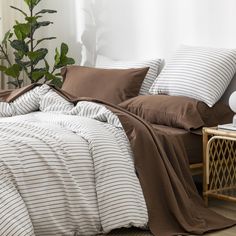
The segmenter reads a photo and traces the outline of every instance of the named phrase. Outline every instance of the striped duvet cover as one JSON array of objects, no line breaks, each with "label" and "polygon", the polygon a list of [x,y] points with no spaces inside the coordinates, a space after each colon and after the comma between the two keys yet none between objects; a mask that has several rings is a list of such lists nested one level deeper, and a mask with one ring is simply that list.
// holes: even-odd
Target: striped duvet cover
[{"label": "striped duvet cover", "polygon": [[140,185],[135,173],[132,154],[127,138],[117,116],[103,106],[92,102],[78,102],[75,106],[65,100],[47,86],[43,85],[35,88],[20,97],[10,104],[1,102],[0,107],[0,236],[63,235],[94,235],[117,228],[134,226],[145,227],[148,220],[146,205]]}]

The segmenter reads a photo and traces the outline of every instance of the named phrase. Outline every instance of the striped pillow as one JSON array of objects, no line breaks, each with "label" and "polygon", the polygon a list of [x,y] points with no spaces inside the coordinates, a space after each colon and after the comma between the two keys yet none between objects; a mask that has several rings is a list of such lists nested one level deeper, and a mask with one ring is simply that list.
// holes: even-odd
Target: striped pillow
[{"label": "striped pillow", "polygon": [[160,71],[160,67],[162,60],[160,59],[156,59],[140,61],[123,61],[113,60],[109,58],[102,56],[98,56],[96,64],[97,69],[98,68],[111,69],[111,68],[116,69],[121,69],[138,68],[149,67],[149,70],[143,82],[140,90],[139,95],[144,95],[149,94],[149,90],[153,83],[157,77],[157,76]]},{"label": "striped pillow", "polygon": [[220,99],[234,75],[236,71],[236,50],[227,49],[185,46],[181,46],[172,59],[164,68],[149,90],[151,94],[161,94],[187,96],[204,102],[211,107]]}]

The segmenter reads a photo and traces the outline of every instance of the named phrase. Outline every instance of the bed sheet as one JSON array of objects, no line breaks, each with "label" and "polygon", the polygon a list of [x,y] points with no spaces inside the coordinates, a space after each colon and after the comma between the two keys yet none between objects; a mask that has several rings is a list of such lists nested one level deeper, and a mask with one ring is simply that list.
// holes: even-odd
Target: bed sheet
[{"label": "bed sheet", "polygon": [[183,129],[170,127],[162,125],[160,125],[152,124],[152,126],[158,133],[162,133],[167,136],[174,137],[177,141],[183,148],[185,153],[186,153],[186,157],[188,157],[188,162],[189,160],[190,165],[193,164],[202,163],[202,137],[201,132],[194,133],[187,131]]}]

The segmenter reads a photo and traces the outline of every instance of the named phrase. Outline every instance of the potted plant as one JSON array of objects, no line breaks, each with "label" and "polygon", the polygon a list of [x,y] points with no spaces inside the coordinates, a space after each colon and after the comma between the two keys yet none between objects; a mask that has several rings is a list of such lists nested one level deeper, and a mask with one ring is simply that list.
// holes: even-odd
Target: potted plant
[{"label": "potted plant", "polygon": [[[55,51],[54,62],[52,66],[50,66],[46,58],[48,52],[48,48],[40,48],[41,43],[47,40],[53,40],[55,37],[36,38],[35,34],[40,28],[49,26],[54,23],[50,21],[42,21],[44,14],[52,14],[58,11],[47,9],[43,9],[36,12],[35,7],[43,0],[24,0],[29,10],[28,13],[16,7],[12,6],[10,7],[24,15],[24,22],[20,22],[16,21],[12,29],[6,33],[0,45],[0,59],[4,60],[4,65],[0,65],[0,71],[14,79],[7,83],[14,85],[17,88],[21,88],[23,81],[20,74],[24,73],[32,83],[40,82],[53,84],[60,87],[62,83],[62,78],[59,69],[65,66],[74,64],[75,63],[74,59],[67,56],[68,52],[68,47],[66,43],[61,43],[60,49],[56,48]],[[9,47],[14,54],[10,57],[9,55]]]}]

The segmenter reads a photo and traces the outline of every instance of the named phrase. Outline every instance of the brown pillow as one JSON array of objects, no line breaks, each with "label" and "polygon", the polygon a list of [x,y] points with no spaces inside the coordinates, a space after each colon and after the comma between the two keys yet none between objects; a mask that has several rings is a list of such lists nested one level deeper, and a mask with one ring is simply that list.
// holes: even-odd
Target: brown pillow
[{"label": "brown pillow", "polygon": [[147,72],[149,68],[123,69],[102,69],[86,67],[78,66],[71,66],[63,69],[62,74],[64,78],[64,82],[62,86],[63,90],[75,97],[91,97],[97,99],[103,100],[114,104],[118,104],[121,102],[136,96],[138,95],[140,88]]},{"label": "brown pillow", "polygon": [[121,107],[139,116],[150,123],[155,124],[165,125],[178,128],[182,128],[187,130],[200,128],[204,126],[213,126],[217,125],[221,123],[227,123],[232,122],[233,113],[232,112],[227,105],[220,103],[215,104],[212,108],[208,107],[205,103],[191,98],[180,96],[156,95],[147,95],[145,96],[139,96],[119,104]]}]

